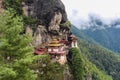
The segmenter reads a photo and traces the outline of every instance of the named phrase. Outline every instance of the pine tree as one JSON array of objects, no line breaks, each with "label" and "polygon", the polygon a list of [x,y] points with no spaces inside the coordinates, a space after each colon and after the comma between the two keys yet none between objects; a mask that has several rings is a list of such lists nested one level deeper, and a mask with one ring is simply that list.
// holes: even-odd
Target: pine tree
[{"label": "pine tree", "polygon": [[27,34],[20,34],[23,30],[23,24],[22,17],[16,15],[15,11],[14,11],[10,9],[9,10],[4,12],[0,17],[0,80],[34,80],[38,77],[37,76],[32,69],[30,69],[31,64],[32,66],[33,60],[37,59],[33,56],[33,47],[28,45],[30,44],[31,40],[32,41]]},{"label": "pine tree", "polygon": [[79,50],[76,48],[71,48],[69,51],[69,56],[68,54],[69,61],[69,65],[72,72],[73,76],[75,80],[83,80],[84,74],[84,65],[83,67],[84,64],[82,58],[82,57]]}]

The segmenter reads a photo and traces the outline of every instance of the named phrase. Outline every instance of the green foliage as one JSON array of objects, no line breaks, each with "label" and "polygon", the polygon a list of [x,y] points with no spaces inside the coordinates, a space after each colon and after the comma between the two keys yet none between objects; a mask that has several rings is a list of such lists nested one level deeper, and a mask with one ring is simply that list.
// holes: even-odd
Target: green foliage
[{"label": "green foliage", "polygon": [[97,42],[90,37],[86,35],[79,29],[73,25],[71,27],[71,32],[77,36],[78,38],[82,38],[83,39],[87,42],[94,44],[99,44]]},{"label": "green foliage", "polygon": [[1,57],[0,64],[0,80],[35,80],[37,76],[34,72],[35,71],[31,70],[29,66],[34,62],[32,61],[36,59],[33,55],[33,48],[32,46],[28,46],[32,40],[27,34],[21,34],[23,35],[19,34],[23,31],[23,24],[22,17],[15,15],[16,13],[11,9],[8,10],[10,11],[5,11],[3,15],[0,16],[0,35],[1,33],[0,38],[0,59]]},{"label": "green foliage", "polygon": [[38,22],[38,20],[34,18],[26,16],[23,16],[23,20],[24,24],[30,25],[30,26],[34,32],[36,29],[35,24],[39,23]]},{"label": "green foliage", "polygon": [[[0,80],[37,80],[35,79],[40,80],[59,80],[57,79],[62,80],[60,79],[64,76],[63,75],[64,66],[59,64],[60,63],[52,63],[50,59],[50,56],[47,55],[43,57],[39,56],[33,56],[33,47],[29,46],[28,46],[32,40],[27,34],[20,34],[23,30],[23,22],[22,17],[13,14],[17,14],[12,10],[8,10],[10,11],[5,11],[5,13],[4,14],[0,16],[0,34],[1,32],[0,41]],[[39,70],[39,72],[37,73],[34,72],[37,70]],[[38,61],[38,63],[35,62]],[[9,56],[9,60],[8,58]]]},{"label": "green foliage", "polygon": [[[86,79],[87,77],[87,79],[91,77],[93,80],[113,80],[111,76],[109,76],[104,72],[98,69],[94,64],[89,61],[88,60],[86,57],[82,56],[84,62],[83,62],[85,66],[84,71],[85,69],[85,73],[84,78]],[[88,77],[89,74],[90,77]]]},{"label": "green foliage", "polygon": [[69,60],[68,58],[70,68],[74,77],[75,80],[83,80],[83,79],[87,80],[91,78],[95,80],[112,80],[112,78],[104,73],[105,72],[100,71],[95,65],[88,61],[88,60],[85,56],[81,54],[79,50],[76,48],[72,48],[72,50],[71,48],[68,56]]},{"label": "green foliage", "polygon": [[16,73],[14,72],[12,68],[10,68],[4,67],[0,65],[0,80],[12,80],[16,77]]},{"label": "green foliage", "polygon": [[38,73],[37,71],[38,76],[37,80],[62,80],[63,75],[63,71],[65,68],[65,66],[60,64],[56,62],[51,62],[50,56],[48,55],[45,56],[45,57],[38,60],[36,65],[36,61],[34,65],[32,65],[34,69],[37,69]]},{"label": "green foliage", "polygon": [[70,29],[71,24],[70,21],[67,20],[65,23],[60,24],[61,28],[68,29]]},{"label": "green foliage", "polygon": [[22,4],[21,6],[22,0],[4,0],[4,7],[8,9],[8,8],[12,8],[18,13],[16,14],[20,14],[21,16],[22,12]]},{"label": "green foliage", "polygon": [[[118,80],[120,79],[119,75],[120,77],[119,69],[120,71],[119,65],[120,67],[120,56],[115,53],[104,48],[97,44],[99,43],[96,42],[92,39],[87,36],[78,29],[73,26],[72,28],[72,32],[77,36],[80,38],[84,39],[86,41],[80,40],[79,42],[81,53],[85,55],[84,56],[88,58],[88,60],[89,60],[97,66],[97,68],[107,73],[107,74],[112,76],[113,80]],[[102,39],[101,40],[100,36],[96,36],[100,38],[96,38],[99,39],[102,41]],[[95,36],[97,33],[94,33]],[[105,40],[103,40],[103,41],[107,41]],[[106,43],[103,44],[106,45]],[[110,38],[109,40],[111,40]],[[82,35],[83,34],[85,35]]]},{"label": "green foliage", "polygon": [[81,40],[80,41],[80,46],[81,52],[84,56],[88,58],[88,60],[89,60],[97,66],[97,68],[107,73],[108,75],[112,76],[113,80],[119,80],[120,79],[119,75],[120,77],[119,69],[120,71],[119,65],[120,67],[120,62],[119,58],[120,60],[120,56],[115,54],[115,53],[112,52],[104,48],[103,48],[100,46],[87,43],[85,41]]},{"label": "green foliage", "polygon": [[33,25],[37,23],[38,21],[35,19],[31,17],[23,16],[24,23],[31,25]]},{"label": "green foliage", "polygon": [[72,73],[73,75],[75,80],[82,80],[84,75],[84,71],[83,62],[82,58],[79,52],[81,52],[76,48],[71,48],[69,51],[69,64],[71,71],[72,69]]},{"label": "green foliage", "polygon": [[92,38],[101,45],[115,52],[119,52],[118,53],[120,52],[119,46],[120,48],[120,44],[118,44],[120,41],[119,42],[120,38],[120,35],[119,37],[120,31],[120,29],[118,28],[105,28],[107,29],[102,30],[104,29],[101,30],[97,30],[93,31],[89,29],[90,30],[82,30],[83,33]]}]

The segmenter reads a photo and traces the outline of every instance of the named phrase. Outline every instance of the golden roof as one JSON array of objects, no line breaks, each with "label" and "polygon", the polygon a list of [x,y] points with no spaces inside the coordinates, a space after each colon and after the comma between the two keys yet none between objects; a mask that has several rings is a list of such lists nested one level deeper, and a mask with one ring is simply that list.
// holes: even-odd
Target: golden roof
[{"label": "golden roof", "polygon": [[54,39],[50,42],[53,44],[59,43],[60,42],[56,39]]},{"label": "golden roof", "polygon": [[62,46],[62,44],[48,44],[48,46],[54,46],[52,47]]},{"label": "golden roof", "polygon": [[50,46],[54,46],[52,47],[62,46],[62,43],[61,45],[57,39],[53,39],[50,44],[47,45]]}]

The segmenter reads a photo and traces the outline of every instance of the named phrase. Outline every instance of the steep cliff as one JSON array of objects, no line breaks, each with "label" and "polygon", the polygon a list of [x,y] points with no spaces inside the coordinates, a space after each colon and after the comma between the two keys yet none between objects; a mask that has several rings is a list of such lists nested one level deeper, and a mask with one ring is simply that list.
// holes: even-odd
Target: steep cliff
[{"label": "steep cliff", "polygon": [[[48,43],[51,42],[52,38],[61,39],[67,40],[69,35],[71,34],[70,29],[70,22],[68,21],[64,5],[63,4],[61,1],[62,0],[30,0],[23,2],[22,3],[22,8],[24,17],[25,16],[30,17],[37,20],[37,22],[33,25],[26,23],[25,24],[26,29],[26,33],[30,33],[30,34],[34,39],[33,44],[35,47],[36,48],[45,48]],[[72,80],[72,77],[70,71],[69,73],[69,68],[70,67],[66,66],[63,72],[63,79],[61,80]]]},{"label": "steep cliff", "polygon": [[65,23],[68,22],[68,21],[64,5],[63,4],[61,1],[62,0],[27,0],[29,1],[24,1],[22,2],[22,6],[23,14],[26,16],[36,19],[37,21],[34,26],[33,26],[35,30],[30,31],[31,27],[32,26],[26,23],[27,27],[26,25],[26,32],[33,32],[33,37],[35,38],[34,41],[33,45],[34,44],[38,49],[38,46],[43,45],[40,47],[44,47],[45,44],[51,40],[51,38],[56,37],[59,39],[59,38],[63,39],[67,39],[68,36],[70,32],[70,31],[66,24],[63,29],[60,25]]},{"label": "steep cliff", "polygon": [[0,14],[1,14],[3,9],[2,8],[2,0],[0,0]]}]

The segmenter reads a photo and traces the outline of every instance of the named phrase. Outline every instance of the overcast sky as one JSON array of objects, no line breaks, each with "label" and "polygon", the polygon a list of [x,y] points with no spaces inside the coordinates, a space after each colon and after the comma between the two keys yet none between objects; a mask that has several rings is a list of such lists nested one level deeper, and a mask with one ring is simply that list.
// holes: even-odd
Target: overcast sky
[{"label": "overcast sky", "polygon": [[75,25],[77,26],[79,25],[79,21],[84,20],[82,19],[87,19],[89,14],[95,14],[101,16],[103,18],[109,19],[110,18],[116,18],[120,17],[120,0],[62,0],[62,1],[65,5],[65,6],[69,20]]}]

